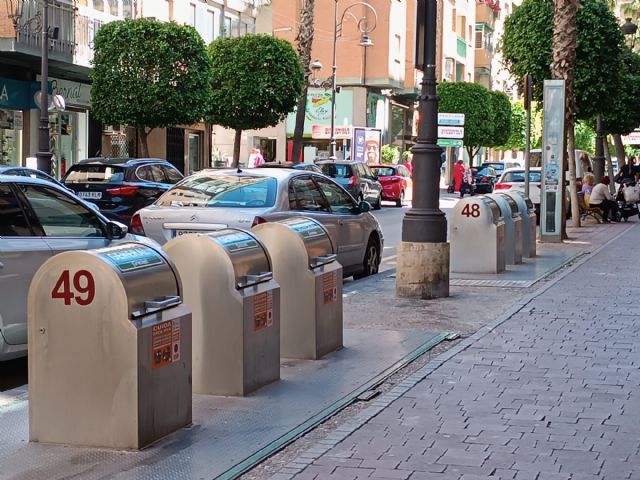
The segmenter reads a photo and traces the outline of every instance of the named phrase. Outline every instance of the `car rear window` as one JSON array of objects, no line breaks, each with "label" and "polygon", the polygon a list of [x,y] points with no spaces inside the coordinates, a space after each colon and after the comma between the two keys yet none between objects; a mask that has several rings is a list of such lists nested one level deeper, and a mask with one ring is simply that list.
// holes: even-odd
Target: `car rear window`
[{"label": "car rear window", "polygon": [[214,176],[199,176],[188,178],[165,193],[157,200],[156,205],[163,206],[221,208],[253,208],[272,207],[275,203],[277,188],[277,179],[270,177],[241,175],[216,175]]},{"label": "car rear window", "polygon": [[350,165],[342,164],[324,164],[320,167],[322,168],[322,173],[330,177],[335,178],[349,178],[353,175],[352,170]]},{"label": "car rear window", "polygon": [[375,175],[382,176],[391,176],[396,175],[394,168],[390,167],[371,167],[371,169]]},{"label": "car rear window", "polygon": [[[503,176],[501,180],[502,183],[524,183],[525,177],[525,171],[515,171],[513,172],[506,172]],[[529,172],[529,182],[541,182],[541,172]]]},{"label": "car rear window", "polygon": [[63,180],[64,183],[81,183],[85,182],[106,183],[115,183],[122,182],[124,178],[125,168],[120,166],[96,165],[73,165],[65,176]]}]

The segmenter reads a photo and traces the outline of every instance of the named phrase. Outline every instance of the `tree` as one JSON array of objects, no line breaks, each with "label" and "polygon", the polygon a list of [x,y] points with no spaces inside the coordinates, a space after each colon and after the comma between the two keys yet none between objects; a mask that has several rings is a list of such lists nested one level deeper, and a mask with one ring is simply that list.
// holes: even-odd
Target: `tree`
[{"label": "tree", "polygon": [[233,166],[237,166],[239,161],[241,134],[243,130],[264,128],[278,124],[294,109],[302,92],[304,80],[303,69],[293,47],[287,42],[268,35],[246,35],[241,37],[217,39],[208,47],[212,65],[211,82],[212,90],[209,117],[211,122],[235,130]]},{"label": "tree", "polygon": [[91,94],[91,106],[93,114],[103,123],[109,125],[126,125],[136,127],[140,135],[142,156],[149,156],[147,136],[152,129],[169,127],[177,125],[190,125],[201,120],[205,115],[210,96],[210,64],[205,45],[194,27],[172,23],[163,23],[148,19],[128,19],[105,24],[96,34],[94,41],[94,53]]},{"label": "tree", "polygon": [[524,150],[525,146],[526,113],[522,101],[511,101],[511,129],[510,134],[506,142],[496,148],[500,150]]},{"label": "tree", "polygon": [[481,85],[473,83],[452,82],[446,82],[438,84],[439,106],[439,111],[449,113],[465,113],[464,137],[463,141],[471,163],[482,146],[490,145],[493,132],[491,121],[492,117],[491,108],[491,97],[489,91]]},{"label": "tree", "polygon": [[314,10],[315,0],[305,0],[300,11],[300,17],[298,31],[296,38],[296,42],[297,52],[301,62],[304,74],[304,86],[303,91],[297,106],[292,151],[292,161],[297,163],[301,156],[302,150],[308,88],[311,74],[310,65],[314,31]]},{"label": "tree", "polygon": [[594,153],[595,139],[595,131],[587,122],[583,121],[577,121],[575,128],[575,149],[579,150],[583,150],[590,153]]},{"label": "tree", "polygon": [[508,96],[504,92],[496,91],[490,91],[491,105],[491,120],[492,134],[489,143],[484,146],[497,147],[504,144],[508,141],[511,134],[512,126],[512,110],[511,103]]}]

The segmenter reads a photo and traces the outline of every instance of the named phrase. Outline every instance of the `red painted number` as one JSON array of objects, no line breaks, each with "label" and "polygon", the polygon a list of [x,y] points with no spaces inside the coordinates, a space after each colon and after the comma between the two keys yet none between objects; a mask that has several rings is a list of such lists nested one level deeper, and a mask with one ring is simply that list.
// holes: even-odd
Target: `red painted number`
[{"label": "red painted number", "polygon": [[58,279],[51,293],[51,299],[63,299],[65,305],[71,305],[74,299],[78,305],[85,306],[91,304],[95,297],[95,282],[91,273],[85,270],[81,270],[75,273],[71,281],[70,271],[65,270]]},{"label": "red painted number", "polygon": [[467,217],[479,218],[480,214],[480,208],[479,204],[466,204],[463,209],[461,213],[463,215]]}]

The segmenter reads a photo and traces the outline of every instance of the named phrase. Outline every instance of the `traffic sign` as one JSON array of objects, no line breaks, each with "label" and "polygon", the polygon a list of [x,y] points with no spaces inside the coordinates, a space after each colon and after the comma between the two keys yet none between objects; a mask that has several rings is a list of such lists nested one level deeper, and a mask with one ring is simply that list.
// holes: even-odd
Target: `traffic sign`
[{"label": "traffic sign", "polygon": [[441,147],[461,147],[463,144],[463,140],[457,139],[438,139],[437,144]]},{"label": "traffic sign", "polygon": [[438,126],[438,138],[449,138],[462,139],[464,136],[464,128],[456,126]]},{"label": "traffic sign", "polygon": [[438,125],[449,126],[463,126],[465,122],[465,113],[438,113]]}]

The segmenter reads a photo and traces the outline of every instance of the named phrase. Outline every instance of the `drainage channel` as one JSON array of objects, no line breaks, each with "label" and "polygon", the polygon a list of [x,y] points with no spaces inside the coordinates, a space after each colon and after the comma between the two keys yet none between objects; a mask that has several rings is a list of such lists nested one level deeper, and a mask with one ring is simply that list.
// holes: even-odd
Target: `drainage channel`
[{"label": "drainage channel", "polygon": [[364,400],[372,398],[376,395],[372,391],[388,378],[425,353],[444,341],[451,339],[451,333],[445,332],[435,336],[412,351],[395,363],[361,386],[327,407],[301,424],[259,450],[233,467],[216,477],[217,480],[232,480],[249,471],[263,461],[292,443],[296,440],[322,423],[327,419],[353,403],[360,398]]}]

